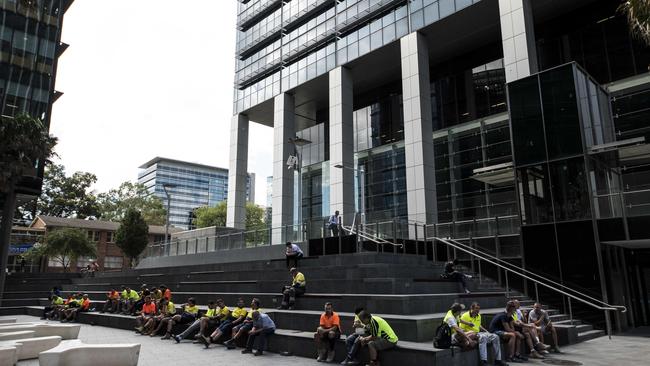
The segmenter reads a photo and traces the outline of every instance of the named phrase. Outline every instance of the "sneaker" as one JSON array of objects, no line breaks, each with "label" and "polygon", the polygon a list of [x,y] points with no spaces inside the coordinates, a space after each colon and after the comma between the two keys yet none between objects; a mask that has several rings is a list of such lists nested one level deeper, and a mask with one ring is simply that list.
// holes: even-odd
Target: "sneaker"
[{"label": "sneaker", "polygon": [[551,346],[544,344],[540,342],[535,346],[536,350],[541,351],[545,351],[551,348]]},{"label": "sneaker", "polygon": [[529,357],[532,358],[540,359],[544,359],[545,357],[536,351],[534,350],[530,352]]},{"label": "sneaker", "polygon": [[465,290],[465,294],[470,294],[470,290],[466,289]]},{"label": "sneaker", "polygon": [[263,355],[263,351],[257,350],[252,354],[255,356],[259,356]]},{"label": "sneaker", "polygon": [[236,346],[232,340],[231,340],[224,342],[224,344],[227,348],[227,349],[231,350],[229,349],[236,349]]},{"label": "sneaker", "polygon": [[248,354],[253,353],[252,349],[249,349],[247,348],[243,350],[240,352],[243,354]]},{"label": "sneaker", "polygon": [[500,360],[495,360],[495,366],[508,366],[508,364]]},{"label": "sneaker", "polygon": [[560,354],[564,353],[559,349],[560,348],[556,346],[552,348],[552,351],[555,353]]},{"label": "sneaker", "polygon": [[326,351],[321,349],[318,350],[318,355],[316,361],[319,362],[324,362],[326,358]]},{"label": "sneaker", "polygon": [[359,361],[355,359],[352,359],[346,363],[348,364],[346,365],[351,366],[356,366],[360,364],[360,362]]},{"label": "sneaker", "polygon": [[527,362],[529,360],[528,357],[527,357],[523,355],[516,355],[512,358],[517,359],[518,359],[522,361]]},{"label": "sneaker", "polygon": [[144,329],[144,327],[140,326],[134,328],[138,333],[142,333],[142,332]]},{"label": "sneaker", "polygon": [[332,350],[331,350],[327,352],[327,357],[326,362],[329,363],[333,362],[335,357],[335,352]]},{"label": "sneaker", "polygon": [[166,340],[171,338],[171,334],[170,333],[166,333],[162,338],[161,336],[161,340]]},{"label": "sneaker", "polygon": [[202,335],[197,339],[198,342],[203,344],[207,350],[208,347],[209,349],[210,344],[210,340],[209,338]]},{"label": "sneaker", "polygon": [[176,342],[176,343],[180,343],[181,339],[180,336],[176,335],[174,335],[173,338]]},{"label": "sneaker", "polygon": [[512,358],[507,358],[506,360],[507,362],[516,363],[521,363],[525,362],[515,357],[510,357]]},{"label": "sneaker", "polygon": [[339,364],[342,365],[347,365],[350,360],[351,362],[351,359],[347,357]]}]

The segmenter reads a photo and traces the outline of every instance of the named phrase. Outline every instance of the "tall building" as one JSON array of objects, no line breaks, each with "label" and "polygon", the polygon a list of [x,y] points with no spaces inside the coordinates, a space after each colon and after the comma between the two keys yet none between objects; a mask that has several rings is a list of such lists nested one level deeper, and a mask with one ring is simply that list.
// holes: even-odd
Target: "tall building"
[{"label": "tall building", "polygon": [[[144,185],[150,192],[158,197],[163,201],[166,209],[167,197],[164,186],[168,186],[167,190],[170,196],[170,224],[179,228],[188,229],[192,228],[192,221],[194,209],[205,206],[214,206],[227,199],[228,183],[228,169],[159,157],[155,157],[138,168],[143,169],[138,175],[138,182]],[[247,202],[254,202],[255,196],[255,174],[250,172],[247,176],[245,197]]]},{"label": "tall building", "polygon": [[[26,113],[41,120],[49,130],[52,105],[63,94],[54,89],[57,71],[58,59],[69,45],[61,42],[61,33],[65,13],[74,0],[2,0],[0,4],[0,38],[1,42],[0,57],[0,114],[4,117],[13,117],[21,113]],[[40,196],[43,174],[43,164],[41,163],[22,178],[16,189],[18,205]],[[5,198],[0,196],[0,211]]]},{"label": "tall building", "polygon": [[[607,0],[284,0],[239,1],[234,107],[232,120],[228,225],[243,226],[249,125],[252,121],[274,128],[272,227],[277,228],[303,221],[321,222],[326,214],[338,210],[348,225],[356,212],[364,211],[367,223],[398,220],[450,228],[444,235],[475,244],[478,248],[614,303],[624,303],[631,309],[620,322],[648,323],[650,272],[650,144],[650,47],[630,35],[625,16],[616,10],[620,2]],[[294,170],[287,169],[287,161],[300,154],[299,179]]]}]

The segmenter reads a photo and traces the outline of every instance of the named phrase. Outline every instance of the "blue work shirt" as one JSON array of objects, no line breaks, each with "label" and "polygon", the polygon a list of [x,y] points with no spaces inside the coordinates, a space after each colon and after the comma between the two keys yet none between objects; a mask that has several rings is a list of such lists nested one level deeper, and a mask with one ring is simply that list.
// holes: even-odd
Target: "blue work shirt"
[{"label": "blue work shirt", "polygon": [[273,321],[267,314],[261,313],[260,313],[258,319],[253,321],[253,326],[258,329],[271,329],[275,330],[276,327]]}]

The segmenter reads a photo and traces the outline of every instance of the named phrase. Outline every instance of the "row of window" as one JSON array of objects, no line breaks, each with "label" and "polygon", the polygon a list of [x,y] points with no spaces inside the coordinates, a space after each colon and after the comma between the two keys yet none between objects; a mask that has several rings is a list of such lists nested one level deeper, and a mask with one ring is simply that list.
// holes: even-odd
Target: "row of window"
[{"label": "row of window", "polygon": [[[119,256],[104,256],[103,267],[106,269],[119,269],[123,268],[124,257]],[[91,263],[96,261],[96,258],[84,256],[78,258],[76,264],[77,268],[81,268],[85,267]],[[64,264],[60,261],[49,257],[48,262],[48,267],[58,268],[62,268]],[[65,258],[64,261],[69,265],[69,259]]]}]

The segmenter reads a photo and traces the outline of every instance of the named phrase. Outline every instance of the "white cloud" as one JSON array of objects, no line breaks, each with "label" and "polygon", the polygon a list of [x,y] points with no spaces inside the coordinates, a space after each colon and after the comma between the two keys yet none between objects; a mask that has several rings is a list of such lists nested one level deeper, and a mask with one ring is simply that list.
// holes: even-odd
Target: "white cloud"
[{"label": "white cloud", "polygon": [[[104,191],[117,186],[124,180],[137,180],[138,166],[156,156],[162,156],[228,168],[229,134],[232,106],[235,52],[236,1],[194,0],[182,1],[160,0],[95,0],[74,2],[65,17],[62,41],[71,45],[59,60],[56,89],[65,93],[54,105],[50,131],[60,139],[56,150],[69,173],[80,170],[94,173],[98,176],[97,191]],[[257,173],[256,202],[265,203],[265,177],[272,174],[272,146],[270,128],[252,123],[249,140],[249,171]]]}]

